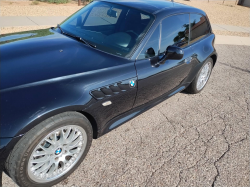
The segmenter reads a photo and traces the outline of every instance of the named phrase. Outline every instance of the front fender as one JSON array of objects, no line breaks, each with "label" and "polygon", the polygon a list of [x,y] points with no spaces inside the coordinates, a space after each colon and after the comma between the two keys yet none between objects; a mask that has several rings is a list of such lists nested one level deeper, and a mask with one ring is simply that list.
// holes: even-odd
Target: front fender
[{"label": "front fender", "polygon": [[21,134],[25,134],[29,130],[37,124],[47,118],[62,112],[67,111],[81,111],[89,105],[94,99],[90,96],[89,91],[91,88],[91,84],[88,84],[86,80],[82,80],[87,76],[83,76],[81,77],[76,77],[64,80],[45,81],[37,83],[33,85],[26,85],[21,87],[9,89],[1,91],[1,105],[0,112],[1,126],[0,137],[15,137]]},{"label": "front fender", "polygon": [[[98,101],[90,95],[90,91],[104,86],[112,84],[118,80],[126,80],[131,77],[135,77],[136,75],[134,67],[134,63],[127,63],[123,65],[86,72],[51,79],[5,89],[0,91],[0,101],[1,105],[0,110],[0,125],[1,129],[0,133],[0,137],[15,137],[21,134],[24,134],[36,125],[48,118],[57,114],[67,111],[81,111],[87,113],[92,116],[96,113],[95,109],[101,106],[100,102],[104,100]],[[127,94],[119,94],[112,99],[118,108],[120,105],[120,97],[125,96],[123,110],[127,110],[132,106],[136,93],[136,89],[132,89],[129,91],[123,93]],[[110,114],[117,114],[114,107],[110,106],[107,116],[113,116]],[[97,122],[97,129],[103,124]],[[96,114],[94,119],[98,121],[96,118],[101,117]],[[102,110],[107,110],[107,108],[102,108],[101,112],[102,114]],[[97,104],[93,108],[93,104]],[[86,109],[92,108],[92,110],[88,110]],[[122,68],[123,73],[120,72]]]}]

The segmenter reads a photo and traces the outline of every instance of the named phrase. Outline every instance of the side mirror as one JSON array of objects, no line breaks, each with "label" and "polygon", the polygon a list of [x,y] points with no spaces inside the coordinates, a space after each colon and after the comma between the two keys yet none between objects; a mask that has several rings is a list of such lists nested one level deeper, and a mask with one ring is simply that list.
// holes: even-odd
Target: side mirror
[{"label": "side mirror", "polygon": [[145,58],[155,57],[153,56],[155,56],[155,52],[153,48],[152,47],[148,49],[147,49],[145,53]]},{"label": "side mirror", "polygon": [[[166,60],[170,59],[173,60],[179,60],[183,58],[184,54],[183,50],[181,48],[174,46],[169,46],[166,50],[164,55],[160,60],[158,56],[155,56],[152,58],[150,60],[152,67],[157,67],[161,64],[164,64]],[[147,51],[147,52],[151,50],[151,49],[150,47]]]},{"label": "side mirror", "polygon": [[184,53],[182,49],[178,47],[174,46],[169,46],[167,49],[163,58],[164,58],[164,60],[170,59],[175,60],[179,60],[183,58]]}]

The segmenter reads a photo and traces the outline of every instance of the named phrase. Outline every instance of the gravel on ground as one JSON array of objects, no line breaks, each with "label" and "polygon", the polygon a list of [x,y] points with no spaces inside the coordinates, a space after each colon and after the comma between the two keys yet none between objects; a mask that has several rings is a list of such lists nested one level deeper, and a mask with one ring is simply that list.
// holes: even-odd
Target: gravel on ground
[{"label": "gravel on ground", "polygon": [[0,0],[0,16],[69,16],[77,11],[84,6],[78,6],[75,4],[69,3],[71,4],[55,4],[43,3],[39,2],[39,5],[30,5],[30,1],[24,2],[26,1],[16,2],[11,2],[13,3],[3,1],[2,3]]},{"label": "gravel on ground", "polygon": [[[249,161],[250,155],[249,132],[250,110],[250,96],[249,87],[250,83],[249,74],[250,76],[249,55],[250,47],[244,46],[215,45],[218,55],[218,60],[207,86],[201,93],[193,95],[183,92],[177,94],[111,132],[94,141],[87,156],[83,162],[73,174],[56,186],[59,187],[82,186],[181,186],[185,187],[190,186],[204,187],[209,186],[245,187],[250,186],[250,168]],[[11,179],[3,175],[3,187],[15,186]]]}]

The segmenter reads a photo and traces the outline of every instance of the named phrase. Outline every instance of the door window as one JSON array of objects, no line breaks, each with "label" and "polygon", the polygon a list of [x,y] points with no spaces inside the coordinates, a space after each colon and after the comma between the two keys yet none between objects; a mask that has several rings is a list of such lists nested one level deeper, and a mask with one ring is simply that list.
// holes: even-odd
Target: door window
[{"label": "door window", "polygon": [[190,39],[190,43],[193,43],[207,35],[209,33],[209,29],[207,21],[205,17],[201,15],[195,14],[190,14],[190,24],[191,28]]},{"label": "door window", "polygon": [[142,59],[153,57],[158,55],[159,47],[159,39],[160,31],[159,26],[155,29],[154,33],[151,36],[146,45],[145,45],[138,58],[139,60]]},{"label": "door window", "polygon": [[160,54],[164,53],[166,50],[168,46],[175,46],[180,47],[182,48],[187,46],[188,45],[189,35],[189,14],[179,14],[181,15],[177,15],[169,17],[162,21],[162,25],[161,40]]}]

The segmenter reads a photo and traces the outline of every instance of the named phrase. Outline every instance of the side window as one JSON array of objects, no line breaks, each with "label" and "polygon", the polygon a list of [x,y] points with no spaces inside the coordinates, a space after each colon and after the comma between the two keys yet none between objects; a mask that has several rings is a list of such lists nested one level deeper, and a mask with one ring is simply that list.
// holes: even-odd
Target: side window
[{"label": "side window", "polygon": [[138,58],[138,60],[148,58],[153,57],[158,55],[159,47],[159,39],[160,31],[159,26],[155,29],[154,33],[151,36],[147,43],[144,47]]},{"label": "side window", "polygon": [[193,43],[207,35],[209,33],[209,29],[208,24],[205,17],[201,15],[195,14],[190,14],[190,24],[191,28],[190,39],[190,43]]},{"label": "side window", "polygon": [[[97,7],[94,7],[91,11],[84,25],[85,26],[94,26],[107,25],[116,24],[118,19],[120,15],[122,10],[117,8],[113,8],[110,10],[110,7],[106,6],[101,6]],[[113,10],[117,12],[116,15],[110,16],[108,15],[108,11],[111,11]]]},{"label": "side window", "polygon": [[169,17],[162,21],[162,25],[161,40],[160,54],[164,53],[166,50],[168,46],[175,46],[183,48],[184,47],[188,45],[189,35],[189,14],[179,14],[181,15],[177,15]]}]

